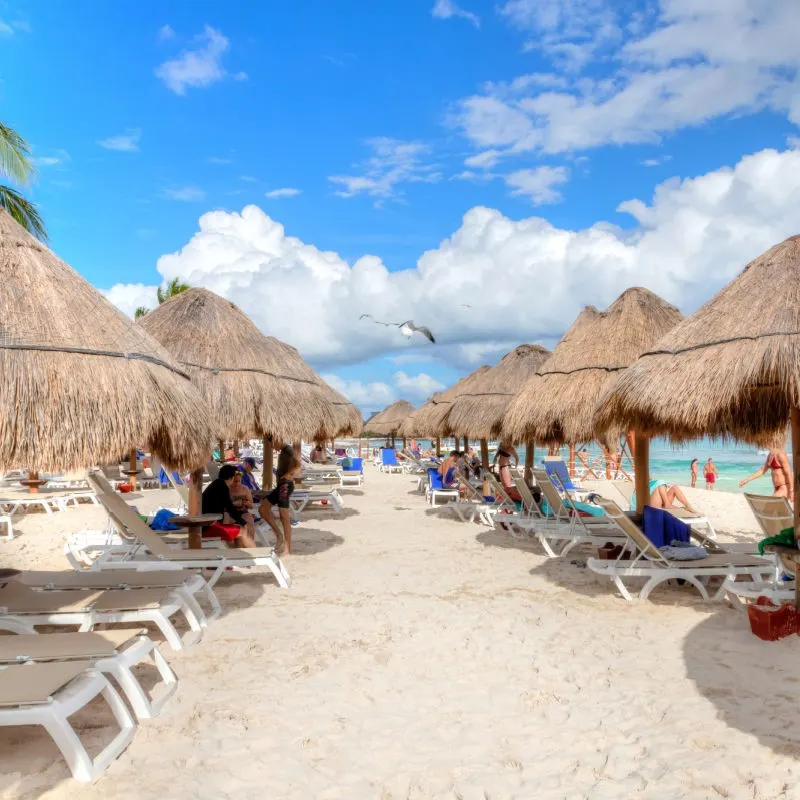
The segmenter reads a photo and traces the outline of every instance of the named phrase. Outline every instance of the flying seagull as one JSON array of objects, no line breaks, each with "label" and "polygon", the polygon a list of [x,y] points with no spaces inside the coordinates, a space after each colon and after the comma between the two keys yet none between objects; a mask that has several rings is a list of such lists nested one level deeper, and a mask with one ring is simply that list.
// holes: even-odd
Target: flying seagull
[{"label": "flying seagull", "polygon": [[412,319],[401,323],[387,323],[376,320],[369,314],[362,314],[359,319],[369,319],[377,324],[383,325],[389,327],[398,327],[403,335],[409,338],[416,332],[422,333],[431,343],[435,343],[435,339],[430,330],[426,327],[416,326]]}]

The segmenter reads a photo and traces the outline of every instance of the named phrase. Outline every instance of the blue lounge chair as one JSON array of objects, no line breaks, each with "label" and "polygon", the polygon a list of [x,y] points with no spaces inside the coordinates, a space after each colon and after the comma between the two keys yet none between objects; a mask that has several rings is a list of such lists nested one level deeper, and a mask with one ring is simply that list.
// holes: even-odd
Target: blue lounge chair
[{"label": "blue lounge chair", "polygon": [[555,477],[557,480],[557,485],[560,485],[568,493],[575,492],[580,493],[586,491],[580,487],[574,484],[570,476],[566,465],[563,459],[544,459],[543,464],[544,468],[551,480]]},{"label": "blue lounge chair", "polygon": [[428,485],[426,488],[426,501],[435,506],[437,497],[444,497],[450,500],[459,500],[459,493],[457,489],[448,489],[444,487],[441,474],[436,469],[428,468]]},{"label": "blue lounge chair", "polygon": [[381,472],[403,472],[403,467],[397,462],[396,451],[392,448],[385,448],[381,450],[381,464],[379,468]]}]

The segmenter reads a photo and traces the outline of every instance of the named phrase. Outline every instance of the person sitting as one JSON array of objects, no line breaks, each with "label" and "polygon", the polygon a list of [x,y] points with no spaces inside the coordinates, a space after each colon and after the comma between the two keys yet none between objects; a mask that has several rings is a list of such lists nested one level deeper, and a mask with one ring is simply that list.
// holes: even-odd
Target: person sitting
[{"label": "person sitting", "polygon": [[[276,535],[276,550],[279,555],[291,554],[291,521],[290,498],[295,486],[295,481],[301,470],[302,466],[300,460],[296,456],[292,447],[288,444],[283,446],[279,454],[276,473],[277,477],[277,484],[261,503],[259,510],[262,518],[268,522]],[[281,523],[280,528],[272,513],[273,506],[277,506]]]},{"label": "person sitting", "polygon": [[419,459],[421,456],[421,450],[416,439],[412,439],[410,443],[409,451],[413,456],[414,458]]},{"label": "person sitting", "polygon": [[255,547],[255,541],[247,532],[247,523],[241,511],[233,502],[230,489],[235,479],[236,468],[228,463],[220,467],[219,476],[206,487],[202,494],[202,513],[222,515],[221,523],[215,523],[204,530],[203,535],[223,538],[231,547]]},{"label": "person sitting", "polygon": [[442,462],[438,469],[439,472],[442,477],[442,485],[444,489],[456,489],[461,498],[466,492],[459,479],[459,472],[462,454],[455,450],[450,452],[449,456]]},{"label": "person sitting", "polygon": [[320,443],[317,443],[315,447],[311,450],[311,462],[317,464],[324,464],[327,459],[325,451]]},{"label": "person sitting", "polygon": [[255,540],[255,519],[252,509],[254,509],[255,505],[251,492],[243,483],[243,469],[237,468],[232,482],[230,486],[230,492],[233,503],[239,510],[246,524],[248,534],[251,539]]},{"label": "person sitting", "polygon": [[[651,480],[649,484],[650,496],[648,504],[652,507],[666,509],[683,507],[690,512],[698,514],[700,513],[689,501],[680,487],[674,484],[669,484],[665,481],[661,480]],[[634,492],[631,499],[631,509],[636,510],[636,496]],[[675,503],[680,503],[680,506]]]},{"label": "person sitting", "polygon": [[252,457],[246,457],[242,459],[241,469],[242,467],[241,480],[241,484],[251,492],[258,491],[260,488],[254,474],[254,470],[256,465],[256,460]]}]

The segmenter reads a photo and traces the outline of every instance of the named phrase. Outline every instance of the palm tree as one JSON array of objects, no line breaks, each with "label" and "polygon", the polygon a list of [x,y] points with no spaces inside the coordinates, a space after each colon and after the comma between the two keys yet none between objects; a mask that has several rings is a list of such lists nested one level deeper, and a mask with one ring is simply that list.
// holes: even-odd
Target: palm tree
[{"label": "palm tree", "polygon": [[134,318],[137,319],[145,315],[149,312],[149,309],[143,306],[138,306],[135,311]]},{"label": "palm tree", "polygon": [[[19,185],[29,185],[35,178],[35,170],[28,143],[12,128],[0,123],[0,173]],[[33,235],[43,241],[47,239],[45,227],[38,210],[35,205],[12,187],[0,184],[0,207],[4,208],[15,220]]]},{"label": "palm tree", "polygon": [[172,297],[184,292],[190,288],[190,285],[183,282],[178,278],[175,278],[168,282],[165,289],[158,287],[157,292],[157,297],[159,305],[162,304]]}]

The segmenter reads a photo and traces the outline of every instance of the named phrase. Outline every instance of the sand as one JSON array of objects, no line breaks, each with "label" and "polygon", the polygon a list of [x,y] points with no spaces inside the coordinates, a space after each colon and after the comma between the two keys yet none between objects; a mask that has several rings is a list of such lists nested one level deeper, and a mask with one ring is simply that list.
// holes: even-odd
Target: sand
[{"label": "sand", "polygon": [[[369,467],[364,487],[343,490],[348,512],[340,518],[310,513],[295,531],[296,552],[288,562],[295,582],[291,591],[279,590],[268,573],[226,575],[218,590],[226,612],[197,646],[169,657],[182,683],[160,718],[143,723],[130,747],[93,786],[75,783],[46,734],[0,728],[0,798],[271,798],[291,800],[383,800],[539,798],[791,798],[800,796],[800,716],[796,713],[800,640],[764,643],[751,635],[745,616],[726,606],[704,606],[689,589],[661,587],[649,602],[625,603],[608,583],[569,561],[546,560],[536,545],[451,519],[448,512],[428,509],[409,476],[380,474]],[[103,525],[102,511],[89,507],[53,515],[30,515],[19,522],[19,540],[0,545],[0,564],[30,567],[62,567],[61,544],[66,532]],[[755,524],[740,496],[697,492],[695,502],[735,540],[755,539]],[[137,504],[150,509],[171,495],[149,491]],[[86,733],[93,741],[106,733],[91,718]]]}]

